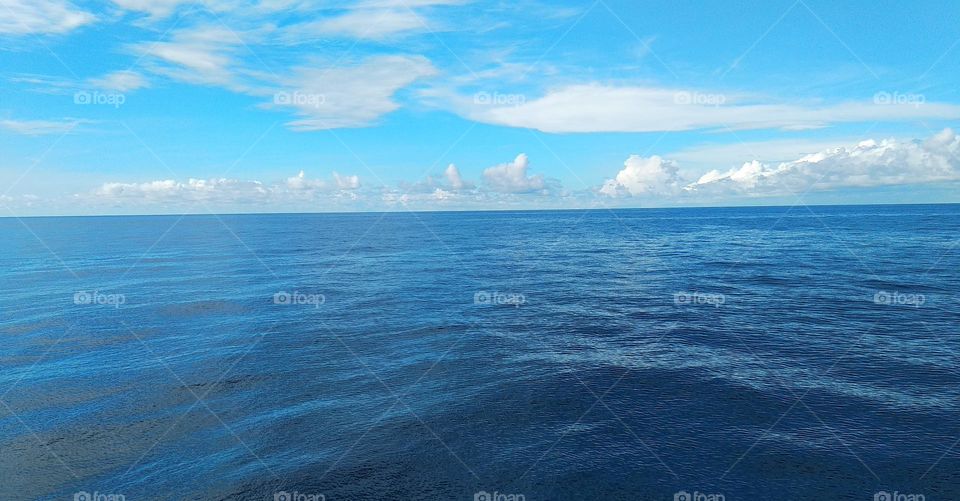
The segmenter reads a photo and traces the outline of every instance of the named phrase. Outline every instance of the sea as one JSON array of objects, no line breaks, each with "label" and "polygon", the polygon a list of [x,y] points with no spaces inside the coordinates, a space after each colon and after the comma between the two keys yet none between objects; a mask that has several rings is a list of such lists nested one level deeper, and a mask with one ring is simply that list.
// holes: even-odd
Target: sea
[{"label": "sea", "polygon": [[888,205],[483,212],[437,212],[2,218],[0,231],[0,499],[93,501],[186,500],[336,501],[341,500],[663,500],[686,501],[795,500],[929,501],[960,500],[960,205]]}]

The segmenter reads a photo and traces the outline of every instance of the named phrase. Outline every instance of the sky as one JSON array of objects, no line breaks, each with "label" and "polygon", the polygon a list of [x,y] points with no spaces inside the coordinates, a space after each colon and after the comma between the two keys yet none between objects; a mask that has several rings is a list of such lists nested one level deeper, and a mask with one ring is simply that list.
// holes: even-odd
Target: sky
[{"label": "sky", "polygon": [[951,0],[907,2],[784,0],[722,2],[606,0],[576,2],[435,0],[257,1],[116,0],[103,2],[52,0],[0,0],[0,216],[103,214],[455,210],[960,202],[960,3]]}]

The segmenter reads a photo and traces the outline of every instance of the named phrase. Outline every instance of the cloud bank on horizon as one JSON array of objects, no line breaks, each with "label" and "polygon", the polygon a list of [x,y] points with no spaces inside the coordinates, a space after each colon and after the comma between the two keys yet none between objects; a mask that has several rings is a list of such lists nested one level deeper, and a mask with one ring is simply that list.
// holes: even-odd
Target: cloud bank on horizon
[{"label": "cloud bank on horizon", "polygon": [[[839,10],[823,2],[760,2],[736,13],[717,7],[645,6],[611,0],[550,5],[531,0],[505,4],[465,0],[248,1],[116,0],[110,1],[0,0],[0,40],[4,42],[0,118],[4,154],[0,164],[0,203],[9,214],[323,210],[472,209],[711,205],[812,202],[960,202],[960,154],[957,44],[960,29],[930,5],[917,24],[898,23],[908,5],[879,11],[866,2],[851,2]],[[892,26],[882,38],[850,20],[847,14],[870,11],[870,22]]]}]

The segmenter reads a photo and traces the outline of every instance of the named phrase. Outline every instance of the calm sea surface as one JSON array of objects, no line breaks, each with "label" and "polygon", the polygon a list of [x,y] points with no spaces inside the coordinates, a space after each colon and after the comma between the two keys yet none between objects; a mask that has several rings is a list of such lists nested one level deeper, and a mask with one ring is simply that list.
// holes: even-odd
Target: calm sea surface
[{"label": "calm sea surface", "polygon": [[531,212],[118,217],[0,219],[0,500],[17,499],[146,499],[335,500],[372,499],[511,500],[718,500],[871,500],[886,492],[946,501],[960,497],[960,205]]}]

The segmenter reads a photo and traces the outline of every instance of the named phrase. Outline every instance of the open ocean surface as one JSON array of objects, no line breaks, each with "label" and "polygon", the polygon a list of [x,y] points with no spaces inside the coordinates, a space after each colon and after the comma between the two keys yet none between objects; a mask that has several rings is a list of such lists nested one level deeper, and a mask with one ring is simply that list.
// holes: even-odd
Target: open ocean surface
[{"label": "open ocean surface", "polygon": [[0,499],[75,499],[78,493],[122,494],[127,501],[162,499],[308,500],[417,499],[484,501],[482,491],[504,500],[639,500],[757,500],[872,500],[886,492],[944,501],[960,498],[960,205],[928,205],[463,213],[401,213],[0,219]]}]

